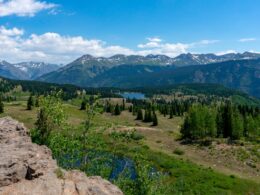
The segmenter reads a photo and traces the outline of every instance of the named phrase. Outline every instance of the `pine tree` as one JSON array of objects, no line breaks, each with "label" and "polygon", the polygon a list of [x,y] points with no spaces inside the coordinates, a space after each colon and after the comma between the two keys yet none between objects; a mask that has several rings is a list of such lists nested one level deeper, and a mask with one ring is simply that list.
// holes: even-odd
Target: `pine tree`
[{"label": "pine tree", "polygon": [[35,107],[39,107],[39,96],[37,96],[35,102]]},{"label": "pine tree", "polygon": [[129,106],[128,110],[129,108],[129,112],[133,112],[133,106],[131,106],[133,105]]},{"label": "pine tree", "polygon": [[0,114],[3,113],[4,113],[4,105],[1,98],[0,99]]},{"label": "pine tree", "polygon": [[225,138],[230,137],[231,137],[232,133],[232,121],[233,111],[232,107],[231,102],[229,102],[224,106],[223,119],[223,135]]},{"label": "pine tree", "polygon": [[120,105],[116,104],[114,112],[115,115],[120,115],[121,111],[119,106]]},{"label": "pine tree", "polygon": [[147,122],[148,118],[148,113],[146,108],[145,110],[143,120],[143,122]]},{"label": "pine tree", "polygon": [[137,113],[137,117],[136,120],[143,120],[143,114],[142,109],[138,109]]},{"label": "pine tree", "polygon": [[32,110],[33,104],[33,98],[31,94],[27,101],[27,110]]},{"label": "pine tree", "polygon": [[122,108],[122,110],[125,110],[125,99],[123,99]]},{"label": "pine tree", "polygon": [[147,111],[147,122],[152,122],[153,120],[152,113],[150,108],[148,108]]},{"label": "pine tree", "polygon": [[35,131],[35,135],[32,135],[33,141],[39,144],[45,144],[50,133],[50,128],[48,122],[48,118],[46,113],[44,109],[40,109],[39,114],[38,112],[37,120],[35,124],[35,127],[37,131]]},{"label": "pine tree", "polygon": [[35,129],[32,129],[30,133],[33,141],[39,144],[46,144],[48,140],[50,134],[52,130],[54,130],[63,129],[64,127],[65,122],[66,118],[67,118],[63,109],[63,106],[61,98],[61,91],[60,91],[56,93],[53,92],[49,95],[43,98],[41,102],[41,108],[40,108],[37,116],[37,120],[35,124]]},{"label": "pine tree", "polygon": [[86,101],[84,99],[81,104],[80,110],[86,110]]},{"label": "pine tree", "polygon": [[111,113],[111,104],[107,102],[106,107],[106,111],[107,113]]},{"label": "pine tree", "polygon": [[153,119],[152,123],[153,121],[153,126],[157,126],[158,125],[158,121],[157,116],[155,112],[153,112],[153,114],[152,121]]},{"label": "pine tree", "polygon": [[165,105],[163,109],[163,112],[165,118],[167,114],[167,106]]},{"label": "pine tree", "polygon": [[224,123],[223,114],[224,116],[223,110],[223,106],[222,106],[218,109],[216,118],[217,132],[217,136],[219,137],[223,137],[224,133]]},{"label": "pine tree", "polygon": [[95,103],[95,98],[92,94],[89,98],[89,104],[92,105],[93,105],[94,101]]},{"label": "pine tree", "polygon": [[136,107],[133,103],[132,110],[132,115],[135,116],[137,111],[136,108]]},{"label": "pine tree", "polygon": [[151,113],[149,109],[146,109],[145,112],[143,120],[143,122],[151,122]]},{"label": "pine tree", "polygon": [[110,105],[110,113],[113,114],[114,114],[115,110],[115,105],[114,107],[111,103]]},{"label": "pine tree", "polygon": [[172,106],[172,110],[174,116],[175,115],[176,117],[177,113],[176,102],[175,100]]},{"label": "pine tree", "polygon": [[170,114],[169,118],[172,119],[173,117],[173,107],[171,106],[170,110]]}]

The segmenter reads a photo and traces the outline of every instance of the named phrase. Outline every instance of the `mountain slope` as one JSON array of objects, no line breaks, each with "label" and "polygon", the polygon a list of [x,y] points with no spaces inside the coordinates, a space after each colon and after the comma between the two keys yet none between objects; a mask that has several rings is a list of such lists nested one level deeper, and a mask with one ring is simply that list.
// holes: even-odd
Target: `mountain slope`
[{"label": "mountain slope", "polygon": [[[156,73],[172,71],[176,69],[175,66],[162,66],[140,65],[122,65],[120,66],[114,67],[92,79],[88,84],[89,86],[96,87],[120,87],[124,88],[127,87],[129,88],[139,86],[149,86],[150,80],[143,79],[144,76],[149,75],[158,74]],[[135,83],[139,83],[136,86]]]},{"label": "mountain slope", "polygon": [[22,71],[11,64],[5,61],[1,61],[0,64],[0,76],[7,77],[5,78],[18,79],[27,79],[27,77],[28,76],[24,75],[23,71]]},{"label": "mountain slope", "polygon": [[195,65],[206,64],[216,62],[220,62],[229,60],[248,59],[254,59],[260,57],[260,54],[246,52],[242,54],[228,54],[220,56],[213,54],[182,54],[175,58],[171,58],[167,56],[163,55],[150,55],[144,56],[132,55],[128,56],[124,55],[115,55],[111,57],[107,58],[103,57],[94,57],[90,55],[85,55],[81,57],[64,67],[63,67],[56,71],[40,76],[37,80],[52,82],[61,83],[68,83],[83,86],[88,86],[92,79],[98,76],[112,68],[116,66],[120,66],[124,64],[139,65],[162,66],[166,66],[175,65],[180,67],[190,65]]},{"label": "mountain slope", "polygon": [[57,70],[60,67],[57,65],[53,64],[49,64],[42,62],[25,62],[14,64],[9,63],[5,61],[1,61],[0,64],[0,76],[7,78],[13,79],[24,80],[32,80],[47,73]]},{"label": "mountain slope", "polygon": [[222,84],[227,87],[238,89],[248,93],[252,95],[260,97],[260,59],[256,60],[251,60],[231,61],[225,62],[206,65],[199,65],[176,68],[170,67],[161,69],[154,67],[152,72],[150,71],[143,72],[139,74],[127,74],[128,71],[138,71],[136,66],[123,65],[118,67],[115,67],[93,79],[89,84],[90,86],[101,87],[118,87],[127,88],[149,86],[161,86],[170,85],[178,83],[217,83]]},{"label": "mountain slope", "polygon": [[[242,90],[253,95],[259,96],[259,60],[260,54],[256,54],[247,52],[242,54],[228,54],[220,56],[213,54],[183,54],[175,58],[171,58],[161,55],[135,56],[116,55],[109,58],[99,57],[97,58],[89,55],[85,55],[64,67],[63,67],[56,71],[43,75],[36,80],[66,84],[73,84],[85,87],[91,86],[98,87],[136,87],[156,85],[169,85],[177,83],[219,83],[229,87]],[[208,65],[207,62],[216,62]]]},{"label": "mountain slope", "polygon": [[199,65],[214,63],[227,61],[234,60],[254,59],[260,58],[260,54],[258,53],[245,52],[243,53],[231,53],[223,55],[209,54],[192,54],[188,53],[186,54],[182,54],[174,58],[174,64],[177,66]]},{"label": "mountain slope", "polygon": [[88,86],[92,79],[101,74],[107,71],[111,68],[124,64],[140,65],[147,64],[152,66],[153,65],[167,66],[172,64],[172,58],[166,56],[160,55],[149,55],[145,57],[143,56],[139,56],[133,55],[129,56],[121,55],[116,55],[109,58],[99,57],[94,57],[90,55],[85,55],[71,63],[66,66],[61,68],[58,70],[42,76],[36,80],[44,81],[60,83],[68,83],[83,86]]},{"label": "mountain slope", "polygon": [[56,65],[57,64],[52,64],[41,62],[24,62],[20,63],[14,64],[15,67],[19,69],[30,79],[36,79],[36,78],[53,71],[57,70],[60,66]]},{"label": "mountain slope", "polygon": [[144,56],[132,55],[128,56],[119,54],[108,58],[102,57],[96,57],[89,55],[85,55],[77,59],[71,63],[65,66],[54,72],[40,76],[36,79],[43,81],[62,83],[70,83],[80,85],[87,85],[90,81],[92,79],[113,67],[125,64],[138,65],[148,65],[165,66],[174,65],[180,67],[191,65],[202,65],[211,63],[220,62],[231,60],[252,59],[260,58],[260,54],[254,53],[246,52],[242,54],[228,54],[224,55],[206,54],[192,54],[188,53],[186,54],[182,54],[174,58],[169,57],[164,55],[150,55]]}]

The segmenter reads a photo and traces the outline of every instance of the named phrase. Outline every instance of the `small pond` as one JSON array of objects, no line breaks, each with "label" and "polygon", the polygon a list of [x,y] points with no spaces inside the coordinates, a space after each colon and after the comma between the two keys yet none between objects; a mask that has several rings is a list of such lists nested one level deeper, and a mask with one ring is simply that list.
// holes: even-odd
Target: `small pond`
[{"label": "small pond", "polygon": [[135,99],[140,100],[145,99],[145,94],[137,92],[123,92],[118,94],[127,99]]},{"label": "small pond", "polygon": [[[135,163],[132,159],[126,157],[120,156],[115,155],[108,152],[91,150],[92,151],[89,151],[87,156],[88,166],[87,165],[85,169],[84,167],[85,172],[89,175],[99,175],[103,176],[105,174],[106,176],[110,181],[119,179],[118,178],[118,177],[123,176],[124,178],[128,178],[132,180],[136,180],[137,176],[136,168]],[[63,156],[57,159],[60,166],[67,169],[76,169],[81,167],[81,162],[82,162],[79,158],[78,154],[74,153],[74,155],[70,154],[63,155]],[[160,173],[154,168],[152,168],[150,172],[150,177],[155,177],[159,175]]]}]

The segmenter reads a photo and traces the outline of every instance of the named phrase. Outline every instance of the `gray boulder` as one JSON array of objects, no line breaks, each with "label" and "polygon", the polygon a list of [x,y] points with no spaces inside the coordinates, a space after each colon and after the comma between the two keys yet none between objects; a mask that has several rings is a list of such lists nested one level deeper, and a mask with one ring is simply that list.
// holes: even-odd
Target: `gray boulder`
[{"label": "gray boulder", "polygon": [[16,121],[9,117],[0,118],[0,194],[3,195],[113,195],[123,195],[122,191],[117,187],[100,177],[88,177],[83,173],[79,171],[67,171],[60,169],[57,165],[56,161],[52,159],[52,155],[50,149],[45,146],[40,146],[31,142],[28,132],[24,125]]}]

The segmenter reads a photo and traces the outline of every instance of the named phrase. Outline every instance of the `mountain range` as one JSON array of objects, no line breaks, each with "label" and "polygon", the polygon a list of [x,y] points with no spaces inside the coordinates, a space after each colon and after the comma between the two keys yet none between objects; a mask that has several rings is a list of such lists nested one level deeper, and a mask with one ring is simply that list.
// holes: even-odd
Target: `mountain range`
[{"label": "mountain range", "polygon": [[183,83],[216,83],[221,84],[227,87],[240,90],[257,97],[260,97],[260,59],[256,59],[254,60],[245,60],[229,61],[204,65],[196,65],[177,68],[175,66],[161,67],[162,66],[134,65],[125,65],[114,67],[92,79],[88,85],[94,87],[116,87],[123,88],[161,86],[165,86]]},{"label": "mountain range", "polygon": [[209,54],[182,54],[174,58],[163,55],[149,55],[145,56],[133,55],[115,55],[111,57],[96,57],[89,55],[85,55],[77,59],[66,66],[60,67],[58,65],[32,62],[13,64],[4,61],[0,62],[0,76],[14,79],[29,80],[35,80],[63,84],[72,84],[84,87],[117,87],[126,88],[150,86],[162,86],[180,83],[217,83],[222,84],[228,87],[241,90],[255,96],[260,97],[260,54],[256,53],[244,52],[246,53],[237,53],[221,55]]},{"label": "mountain range", "polygon": [[0,76],[6,77],[7,78],[23,80],[33,80],[45,74],[56,70],[61,67],[60,66],[55,64],[51,64],[42,62],[24,62],[13,64],[9,63],[5,61],[0,61]]},{"label": "mountain range", "polygon": [[230,53],[222,55],[210,54],[189,54],[191,53],[186,54],[182,54],[174,58],[174,64],[177,66],[197,65],[201,65],[206,64],[221,62],[233,60],[234,60],[255,59],[260,58],[260,53],[245,52],[243,53]]},{"label": "mountain range", "polygon": [[179,83],[217,83],[246,92],[252,95],[260,97],[260,92],[259,88],[260,84],[260,54],[254,53],[246,52],[242,54],[228,54],[219,56],[214,54],[181,54],[175,58],[171,58],[167,56],[161,55],[135,56],[116,55],[109,58],[99,57],[96,58],[89,55],[85,55],[71,63],[53,72],[44,75],[38,78],[38,80],[63,84],[67,83],[87,87],[117,87],[126,88],[147,86],[161,86]]}]

